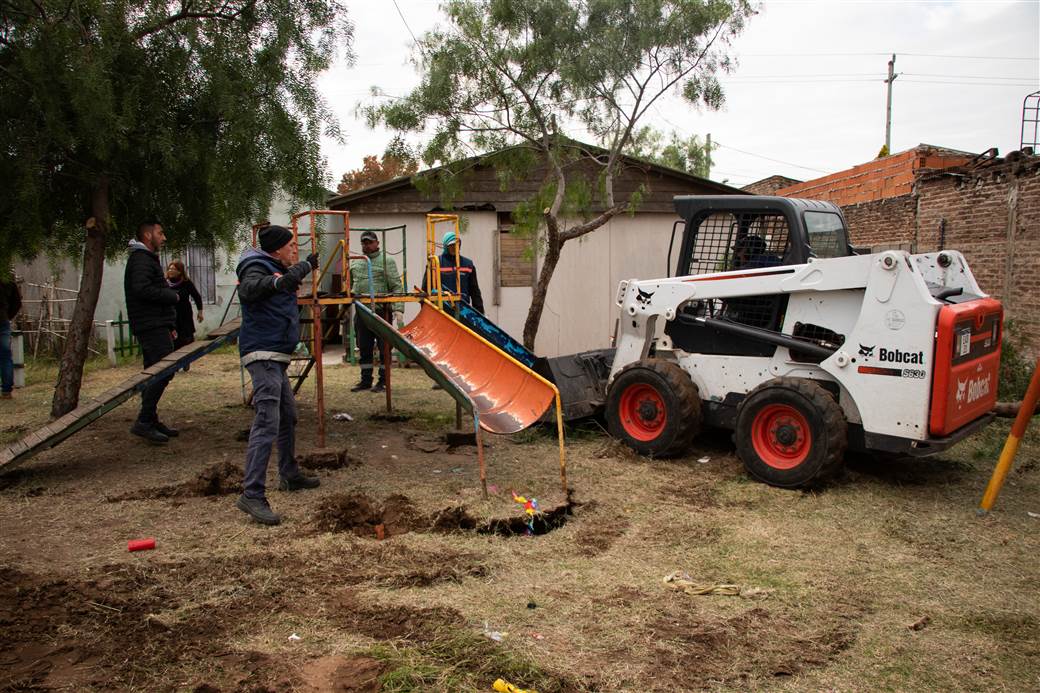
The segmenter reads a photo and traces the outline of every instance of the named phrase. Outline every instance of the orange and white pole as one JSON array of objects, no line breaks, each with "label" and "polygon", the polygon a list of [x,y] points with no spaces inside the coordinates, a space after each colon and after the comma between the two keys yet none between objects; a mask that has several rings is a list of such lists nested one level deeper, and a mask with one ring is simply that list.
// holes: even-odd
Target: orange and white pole
[{"label": "orange and white pole", "polygon": [[1027,391],[1009,434],[980,504],[980,512],[984,513],[989,511],[993,507],[1016,455],[1022,438],[1036,409],[1037,403],[1040,398],[1040,359],[1038,359]]}]

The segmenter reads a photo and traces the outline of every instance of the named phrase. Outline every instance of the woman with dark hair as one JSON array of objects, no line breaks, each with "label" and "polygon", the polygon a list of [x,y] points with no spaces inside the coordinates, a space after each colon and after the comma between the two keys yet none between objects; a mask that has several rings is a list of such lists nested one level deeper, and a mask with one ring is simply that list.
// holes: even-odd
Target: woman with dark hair
[{"label": "woman with dark hair", "polygon": [[187,274],[183,262],[179,260],[173,260],[167,267],[166,275],[169,286],[177,292],[179,300],[176,306],[176,338],[173,343],[176,350],[194,341],[195,329],[190,301],[194,301],[198,311],[197,320],[201,323],[204,318],[202,302],[202,297]]}]

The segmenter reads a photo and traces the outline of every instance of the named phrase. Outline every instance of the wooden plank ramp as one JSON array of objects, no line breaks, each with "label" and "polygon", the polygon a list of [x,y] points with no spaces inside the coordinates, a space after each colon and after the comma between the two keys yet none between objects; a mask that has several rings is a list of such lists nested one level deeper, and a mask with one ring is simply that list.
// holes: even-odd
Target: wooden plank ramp
[{"label": "wooden plank ramp", "polygon": [[237,337],[240,327],[240,319],[235,319],[209,333],[205,339],[194,342],[175,351],[154,365],[127,379],[117,386],[93,397],[81,397],[81,406],[0,450],[0,470],[8,468],[58,444],[103,416],[155,382],[173,374]]}]

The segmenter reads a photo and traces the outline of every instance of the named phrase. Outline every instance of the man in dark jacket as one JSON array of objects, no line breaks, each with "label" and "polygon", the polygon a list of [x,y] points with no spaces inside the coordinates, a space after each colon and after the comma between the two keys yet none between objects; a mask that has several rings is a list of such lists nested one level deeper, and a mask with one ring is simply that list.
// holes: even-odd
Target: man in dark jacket
[{"label": "man in dark jacket", "polygon": [[[462,299],[478,311],[484,314],[484,305],[477,277],[477,271],[473,262],[468,258],[461,255],[461,239],[457,238],[455,231],[448,231],[443,237],[443,251],[439,258],[441,283],[442,289],[447,293],[461,293]],[[456,289],[456,274],[461,286],[459,290]],[[428,290],[424,277],[423,289]],[[458,263],[456,266],[456,253],[458,253]]]},{"label": "man in dark jacket", "polygon": [[[166,239],[162,226],[156,220],[148,220],[139,226],[134,240],[129,242],[129,254],[124,277],[124,290],[130,329],[140,344],[145,368],[150,367],[174,351],[177,293],[168,286],[158,254]],[[163,424],[158,418],[157,405],[172,376],[152,385],[142,392],[140,413],[130,432],[156,444],[166,444],[169,438],[178,436],[178,431]]]},{"label": "man in dark jacket", "polygon": [[0,280],[0,399],[12,399],[14,380],[14,367],[11,347],[12,335],[12,322],[21,308],[21,296],[13,277],[11,281]]},{"label": "man in dark jacket", "polygon": [[316,253],[290,267],[296,245],[292,232],[282,226],[267,226],[258,233],[260,249],[248,248],[243,252],[237,267],[239,297],[242,305],[242,322],[238,340],[241,362],[251,376],[255,415],[249,437],[242,494],[237,501],[236,506],[261,524],[274,525],[280,524],[280,517],[272,511],[265,494],[267,467],[273,446],[277,440],[280,489],[288,492],[320,486],[319,478],[302,475],[295,459],[295,436],[296,408],[293,390],[287,376],[288,365],[300,339],[299,313],[297,292],[303,279],[318,265]]}]

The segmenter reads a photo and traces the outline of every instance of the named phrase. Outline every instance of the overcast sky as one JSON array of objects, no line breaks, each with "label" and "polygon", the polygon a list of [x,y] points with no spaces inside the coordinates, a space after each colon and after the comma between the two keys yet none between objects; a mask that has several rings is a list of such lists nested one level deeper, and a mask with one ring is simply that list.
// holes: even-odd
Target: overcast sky
[{"label": "overcast sky", "polygon": [[[1002,154],[1019,147],[1023,97],[1040,89],[1040,3],[1036,0],[1009,2],[998,0],[767,0],[732,47],[739,67],[722,80],[728,102],[720,112],[700,112],[674,96],[650,112],[647,124],[684,135],[711,133],[718,146],[711,178],[740,186],[776,173],[804,180],[873,159],[884,142],[887,63],[892,52],[897,54],[893,102],[892,152],[926,143],[975,152],[997,146]],[[390,95],[405,95],[419,78],[410,63],[415,37],[442,22],[438,0],[397,0],[400,14],[391,0],[346,0],[354,26],[355,66],[340,64],[321,77],[320,87],[347,137],[343,145],[326,139],[323,147],[334,182],[346,171],[359,167],[365,154],[381,154],[392,133],[370,129],[354,116],[358,102],[369,101],[372,86]]]}]

